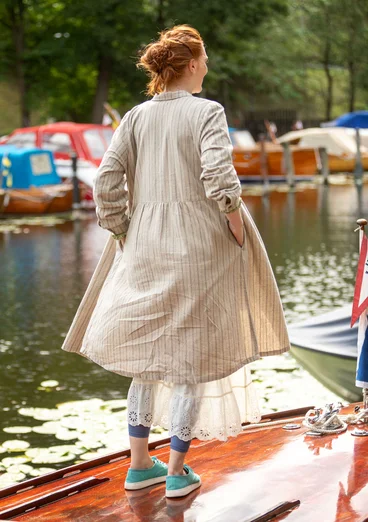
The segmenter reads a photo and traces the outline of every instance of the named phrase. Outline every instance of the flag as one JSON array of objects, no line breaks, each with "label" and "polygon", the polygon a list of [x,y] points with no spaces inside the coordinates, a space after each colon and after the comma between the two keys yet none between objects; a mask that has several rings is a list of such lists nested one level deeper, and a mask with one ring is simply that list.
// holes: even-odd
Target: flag
[{"label": "flag", "polygon": [[358,352],[357,363],[356,386],[364,388],[368,388],[368,312],[368,252],[368,240],[364,233],[361,246],[356,281],[353,303],[351,326],[353,326],[359,317],[358,338]]}]

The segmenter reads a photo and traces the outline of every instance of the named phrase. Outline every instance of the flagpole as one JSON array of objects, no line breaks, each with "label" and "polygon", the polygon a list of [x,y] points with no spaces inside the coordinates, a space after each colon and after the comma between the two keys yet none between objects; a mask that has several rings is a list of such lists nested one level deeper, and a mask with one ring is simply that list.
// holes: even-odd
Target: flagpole
[{"label": "flagpole", "polygon": [[[359,227],[356,231],[359,230],[359,251],[360,253],[362,241],[365,233],[364,228],[368,223],[366,219],[359,219],[358,218],[357,223]],[[368,409],[368,388],[363,388],[363,407],[364,409]],[[367,423],[368,421],[364,421]]]}]

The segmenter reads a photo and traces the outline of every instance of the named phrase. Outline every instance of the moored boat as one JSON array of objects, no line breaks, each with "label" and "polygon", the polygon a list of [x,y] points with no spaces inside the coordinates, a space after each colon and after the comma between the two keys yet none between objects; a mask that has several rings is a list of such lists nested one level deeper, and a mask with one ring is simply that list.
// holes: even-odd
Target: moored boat
[{"label": "moored boat", "polygon": [[62,183],[56,172],[52,154],[48,151],[37,149],[19,149],[15,147],[0,147],[0,161],[2,177],[3,197],[0,214],[42,214],[68,211],[72,209],[73,199],[73,187],[71,183]]},{"label": "moored boat", "polygon": [[[312,128],[289,132],[282,136],[277,140],[281,143],[289,143],[297,148],[311,147],[316,149],[321,148],[326,148],[328,156],[329,169],[331,173],[344,172],[353,172],[355,168],[357,147],[356,142],[350,131],[340,127],[332,128]],[[363,144],[361,147],[361,157],[364,170],[368,170],[368,149]]]},{"label": "moored boat", "polygon": [[357,325],[350,329],[351,311],[351,304],[339,309],[312,318],[302,323],[292,325],[288,328],[291,344],[291,353],[305,369],[326,387],[349,402],[358,400],[361,396],[361,389],[355,386],[355,382],[357,359]]},{"label": "moored boat", "polygon": [[21,148],[39,148],[51,151],[53,155],[57,173],[64,181],[73,177],[72,160],[72,153],[78,157],[77,176],[79,180],[89,190],[83,189],[82,193],[87,201],[92,201],[92,195],[91,190],[94,178],[103,156],[111,141],[113,134],[112,126],[66,122],[57,122],[39,126],[16,129],[2,140],[0,144],[12,145]]},{"label": "moored boat", "polygon": [[[261,168],[262,155],[260,143],[256,143],[250,133],[245,130],[230,129],[230,136],[232,140],[233,148],[233,163],[239,177],[242,182],[257,182],[262,181]],[[291,147],[293,161],[296,181],[312,180],[318,169],[316,152],[314,148],[307,148]],[[269,182],[278,182],[286,180],[286,174],[284,162],[284,151],[281,145],[268,142],[265,142],[265,159]]]},{"label": "moored boat", "polygon": [[73,202],[73,186],[70,184],[61,184],[60,186],[56,185],[50,187],[38,188],[32,187],[27,190],[8,190],[8,201],[1,213],[8,214],[47,214],[71,211]]},{"label": "moored boat", "polygon": [[[354,426],[349,426],[346,432],[318,437],[308,435],[308,428],[301,425],[308,408],[264,415],[260,424],[244,426],[243,433],[227,442],[194,440],[187,461],[202,477],[202,487],[181,499],[166,499],[164,484],[130,492],[124,490],[124,482],[130,463],[130,450],[121,451],[84,462],[10,486],[0,491],[0,519],[45,522],[60,520],[64,522],[107,520],[137,522],[200,520],[204,522],[248,522],[289,519],[298,522],[314,521],[335,522],[362,520],[368,516],[368,509],[366,501],[368,438],[351,436]],[[151,453],[167,463],[169,455],[169,439],[163,439],[150,444]],[[351,405],[340,412],[345,414],[353,411],[355,405]]]},{"label": "moored boat", "polygon": [[2,213],[4,208],[6,205],[8,198],[6,191],[0,189],[0,214]]}]

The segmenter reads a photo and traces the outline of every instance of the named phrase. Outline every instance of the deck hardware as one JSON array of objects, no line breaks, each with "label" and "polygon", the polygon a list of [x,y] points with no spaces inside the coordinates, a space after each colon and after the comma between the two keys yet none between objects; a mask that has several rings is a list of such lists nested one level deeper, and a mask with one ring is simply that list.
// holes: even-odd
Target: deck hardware
[{"label": "deck hardware", "polygon": [[359,429],[357,427],[351,434],[354,436],[360,437],[364,437],[368,436],[368,430],[363,429]]},{"label": "deck hardware", "polygon": [[289,501],[283,502],[275,506],[269,510],[258,515],[254,516],[250,518],[239,520],[239,522],[266,522],[272,519],[277,516],[285,513],[299,506],[300,504],[300,500]]},{"label": "deck hardware", "polygon": [[342,405],[340,402],[336,404],[326,404],[323,410],[319,409],[310,410],[305,416],[302,424],[313,432],[324,434],[337,434],[346,431],[347,427],[347,423],[343,421],[339,414]]},{"label": "deck hardware", "polygon": [[299,424],[287,424],[282,427],[285,430],[295,430],[301,428],[301,425]]}]

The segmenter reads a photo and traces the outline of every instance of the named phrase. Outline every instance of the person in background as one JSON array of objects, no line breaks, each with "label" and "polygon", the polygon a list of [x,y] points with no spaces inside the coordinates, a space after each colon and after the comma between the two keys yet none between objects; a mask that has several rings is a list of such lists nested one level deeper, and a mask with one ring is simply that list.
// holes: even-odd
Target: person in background
[{"label": "person in background", "polygon": [[292,130],[296,131],[304,129],[303,128],[303,124],[301,120],[299,119],[295,120],[292,126]]}]

